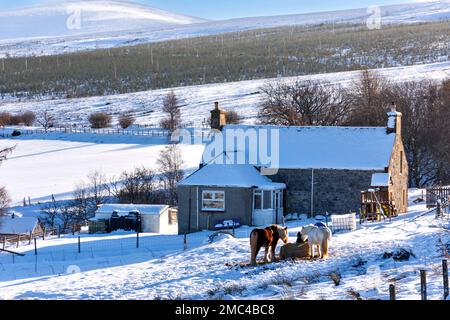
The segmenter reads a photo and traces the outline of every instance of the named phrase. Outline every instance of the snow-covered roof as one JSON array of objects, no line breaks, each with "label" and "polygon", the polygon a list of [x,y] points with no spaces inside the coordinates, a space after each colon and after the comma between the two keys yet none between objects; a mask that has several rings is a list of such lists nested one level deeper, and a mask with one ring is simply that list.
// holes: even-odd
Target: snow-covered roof
[{"label": "snow-covered roof", "polygon": [[235,165],[211,164],[203,167],[192,174],[183,180],[179,182],[179,186],[205,186],[228,187],[247,188],[256,187],[264,189],[284,189],[286,186],[282,183],[274,183],[267,177],[263,175],[252,165]]},{"label": "snow-covered roof", "polygon": [[[213,137],[211,144],[224,145],[217,153],[211,156],[211,148],[206,147],[202,159],[202,163],[219,163],[218,159],[223,159],[223,163],[229,162],[236,163],[239,156],[245,157],[245,163],[264,167],[265,163],[260,156],[266,152],[258,149],[263,147],[259,139],[264,136],[261,131],[267,131],[268,149],[278,151],[279,157],[278,169],[338,169],[361,170],[383,170],[388,167],[395,140],[395,133],[387,134],[386,127],[303,127],[263,126],[228,125],[223,128],[221,135],[217,134]],[[255,133],[258,138],[257,151],[251,149],[247,140],[245,147],[239,146],[230,148],[226,137],[235,135],[239,130],[248,136]],[[223,139],[221,144],[214,144],[217,138]],[[257,156],[256,161],[250,157],[249,149],[253,156]],[[274,142],[270,141],[275,136]],[[279,139],[276,134],[278,131]]]},{"label": "snow-covered roof", "polygon": [[115,210],[119,216],[123,215],[127,215],[131,212],[138,212],[142,215],[159,215],[170,207],[166,205],[146,205],[124,204],[103,204],[105,205],[100,205],[96,212],[97,213],[105,213],[112,214]]},{"label": "snow-covered roof", "polygon": [[38,224],[38,220],[33,217],[22,217],[18,218],[18,217],[14,218],[14,219],[9,216],[0,218],[0,234],[28,234],[33,231],[34,231]]},{"label": "snow-covered roof", "polygon": [[388,173],[374,173],[372,176],[371,182],[371,186],[374,187],[386,187],[390,185],[390,174]]}]

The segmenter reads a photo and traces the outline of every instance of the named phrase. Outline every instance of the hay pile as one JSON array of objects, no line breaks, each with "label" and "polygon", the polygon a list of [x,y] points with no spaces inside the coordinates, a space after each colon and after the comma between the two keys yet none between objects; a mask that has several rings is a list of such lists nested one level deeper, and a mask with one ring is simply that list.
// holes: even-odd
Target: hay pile
[{"label": "hay pile", "polygon": [[284,260],[289,258],[296,259],[303,259],[310,258],[310,254],[309,253],[310,247],[308,243],[309,242],[306,242],[301,244],[295,243],[289,243],[282,246],[280,250],[280,259]]}]

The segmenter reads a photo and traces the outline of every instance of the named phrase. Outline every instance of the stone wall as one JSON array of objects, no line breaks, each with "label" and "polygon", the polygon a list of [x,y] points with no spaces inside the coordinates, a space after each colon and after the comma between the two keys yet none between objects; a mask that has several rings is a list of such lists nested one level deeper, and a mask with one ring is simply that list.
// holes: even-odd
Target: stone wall
[{"label": "stone wall", "polygon": [[[336,170],[316,169],[314,172],[314,201],[313,210],[315,215],[328,213],[333,214],[342,214],[350,212],[358,212],[360,207],[360,191],[366,190],[370,187],[371,179],[373,173],[382,171],[344,170]],[[312,169],[280,169],[277,175],[269,177],[275,182],[281,182],[286,183],[287,187],[285,198],[285,213],[298,213],[311,214],[311,191]]]},{"label": "stone wall", "polygon": [[395,202],[395,204],[400,213],[404,213],[407,212],[408,206],[408,201],[407,197],[408,189],[408,165],[406,156],[404,148],[402,141],[401,136],[397,135],[391,158],[389,167],[389,171],[393,184],[389,189],[392,194],[392,198]]}]

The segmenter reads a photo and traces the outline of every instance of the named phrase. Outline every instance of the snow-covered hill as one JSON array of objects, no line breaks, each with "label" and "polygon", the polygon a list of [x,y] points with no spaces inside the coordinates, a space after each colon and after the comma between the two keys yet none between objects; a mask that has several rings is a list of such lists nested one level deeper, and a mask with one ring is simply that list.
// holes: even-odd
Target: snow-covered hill
[{"label": "snow-covered hill", "polygon": [[[54,113],[60,125],[88,125],[88,115],[93,112],[106,112],[113,115],[114,119],[123,112],[132,112],[137,119],[138,124],[158,125],[164,115],[161,111],[162,102],[165,95],[172,90],[176,93],[180,100],[182,115],[185,123],[189,125],[199,127],[208,116],[215,101],[219,101],[224,109],[236,111],[244,117],[246,123],[253,123],[257,115],[257,106],[261,98],[260,88],[266,83],[277,81],[308,80],[322,81],[345,86],[351,84],[359,75],[360,71],[353,71],[302,76],[293,78],[266,79],[212,84],[155,90],[125,94],[84,98],[68,99],[54,99],[44,100],[4,102],[1,107],[3,111],[18,113],[25,110],[37,111],[45,109]],[[425,79],[441,81],[450,77],[450,62],[438,63],[403,67],[387,68],[377,70],[380,74],[394,81],[411,81]]]},{"label": "snow-covered hill", "polygon": [[72,0],[68,1],[54,1],[40,5],[8,11],[0,12],[0,39],[42,37],[55,37],[77,35],[83,35],[102,32],[108,32],[113,33],[139,29],[152,30],[196,23],[205,22],[205,20],[173,13],[130,2],[109,0],[79,1]]},{"label": "snow-covered hill", "polygon": [[[174,14],[134,4],[105,0],[95,0],[86,5],[87,1],[71,2],[72,5],[63,4],[55,6],[37,7],[12,12],[0,13],[0,57],[8,55],[17,56],[44,55],[129,45],[207,35],[211,35],[256,29],[295,25],[315,25],[325,23],[364,23],[374,13],[366,8],[329,12],[323,12],[283,16],[253,17],[220,21],[208,21]],[[415,3],[404,5],[396,5],[380,7],[381,23],[386,24],[414,23],[450,19],[450,2],[446,1]],[[81,7],[81,29],[67,30],[68,8],[73,10]],[[102,5],[107,2],[107,6]]]}]

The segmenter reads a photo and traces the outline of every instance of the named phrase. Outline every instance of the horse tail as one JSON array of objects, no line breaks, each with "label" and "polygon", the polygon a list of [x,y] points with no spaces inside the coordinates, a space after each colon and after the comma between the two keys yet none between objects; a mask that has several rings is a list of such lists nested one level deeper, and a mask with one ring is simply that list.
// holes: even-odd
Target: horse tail
[{"label": "horse tail", "polygon": [[257,230],[253,230],[250,235],[250,239],[251,257],[251,263],[252,265],[256,265],[256,257],[258,253],[258,234]]},{"label": "horse tail", "polygon": [[322,243],[322,248],[323,256],[324,258],[328,257],[328,242],[330,239],[329,237],[328,239],[324,239]]},{"label": "horse tail", "polygon": [[330,229],[328,228],[327,227],[328,236],[327,240],[331,240],[332,238],[332,233]]}]

